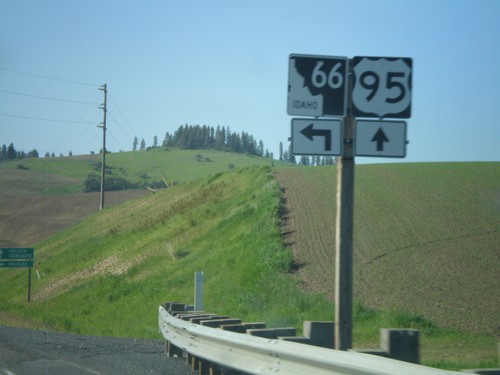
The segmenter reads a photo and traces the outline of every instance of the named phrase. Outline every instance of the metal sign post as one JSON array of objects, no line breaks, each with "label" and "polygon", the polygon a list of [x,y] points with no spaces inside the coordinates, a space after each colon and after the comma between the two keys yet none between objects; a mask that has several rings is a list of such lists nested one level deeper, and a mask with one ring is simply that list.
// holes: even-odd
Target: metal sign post
[{"label": "metal sign post", "polygon": [[28,303],[31,299],[31,267],[33,267],[34,252],[34,248],[0,248],[0,268],[28,268]]},{"label": "metal sign post", "polygon": [[353,274],[352,270],[353,260],[353,218],[354,196],[354,160],[352,140],[353,136],[353,117],[349,115],[344,119],[344,138],[345,142],[343,155],[337,158],[337,193],[336,240],[335,297],[335,349],[346,351],[352,347],[352,316]]}]

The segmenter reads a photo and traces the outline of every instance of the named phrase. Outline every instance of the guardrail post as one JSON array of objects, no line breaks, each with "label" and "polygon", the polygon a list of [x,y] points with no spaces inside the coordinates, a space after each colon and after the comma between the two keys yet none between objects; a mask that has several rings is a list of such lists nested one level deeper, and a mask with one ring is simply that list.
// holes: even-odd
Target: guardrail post
[{"label": "guardrail post", "polygon": [[166,354],[168,357],[172,357],[176,356],[180,358],[182,358],[183,354],[183,350],[172,344],[171,342],[167,341],[166,342]]},{"label": "guardrail post", "polygon": [[194,309],[195,311],[199,311],[203,310],[203,272],[199,271],[195,272],[195,276],[194,285],[195,283],[194,292]]},{"label": "guardrail post", "polygon": [[203,359],[199,358],[196,359],[198,370],[198,374],[201,375],[210,375],[211,372],[210,367],[210,363],[207,361]]},{"label": "guardrail post", "polygon": [[388,353],[389,358],[409,362],[419,364],[419,331],[412,329],[381,329],[381,337],[380,335],[381,349]]}]

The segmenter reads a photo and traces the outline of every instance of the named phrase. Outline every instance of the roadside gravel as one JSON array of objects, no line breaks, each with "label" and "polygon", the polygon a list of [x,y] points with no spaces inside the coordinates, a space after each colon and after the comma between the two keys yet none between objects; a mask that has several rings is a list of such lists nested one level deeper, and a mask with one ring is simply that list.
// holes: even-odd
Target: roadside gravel
[{"label": "roadside gravel", "polygon": [[169,358],[164,354],[164,340],[155,340],[103,337],[85,336],[45,331],[0,326],[0,375],[86,375],[90,374],[99,375],[112,375],[116,374],[125,375],[161,374],[178,375],[192,375],[191,371],[182,358]]}]

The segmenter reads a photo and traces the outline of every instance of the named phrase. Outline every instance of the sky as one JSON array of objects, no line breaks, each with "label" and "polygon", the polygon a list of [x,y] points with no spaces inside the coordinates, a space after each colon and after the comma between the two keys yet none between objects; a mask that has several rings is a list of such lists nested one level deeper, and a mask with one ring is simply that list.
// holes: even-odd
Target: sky
[{"label": "sky", "polygon": [[412,57],[411,117],[407,121],[406,158],[356,157],[356,163],[461,161],[500,161],[500,1],[494,0],[230,0],[133,0],[0,0],[0,145],[13,143],[17,150],[29,151],[35,148],[42,157],[46,152],[65,155],[98,152],[102,145],[103,93],[101,86],[107,84],[107,149],[113,152],[132,150],[134,136],[152,146],[155,135],[162,142],[166,132],[173,133],[181,124],[223,126],[234,132],[248,132],[277,158],[280,141],[288,148],[292,116],[287,114],[289,54],[348,57],[358,56]]}]

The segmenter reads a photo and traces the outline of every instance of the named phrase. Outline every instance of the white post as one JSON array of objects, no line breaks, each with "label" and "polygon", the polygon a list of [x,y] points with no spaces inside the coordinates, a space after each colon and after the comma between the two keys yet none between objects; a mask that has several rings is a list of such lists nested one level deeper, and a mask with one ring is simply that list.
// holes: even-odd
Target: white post
[{"label": "white post", "polygon": [[202,311],[203,309],[203,272],[201,271],[197,271],[199,272],[195,272],[195,280],[194,285],[195,283],[194,292],[194,310],[197,311]]}]

